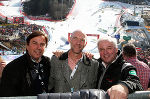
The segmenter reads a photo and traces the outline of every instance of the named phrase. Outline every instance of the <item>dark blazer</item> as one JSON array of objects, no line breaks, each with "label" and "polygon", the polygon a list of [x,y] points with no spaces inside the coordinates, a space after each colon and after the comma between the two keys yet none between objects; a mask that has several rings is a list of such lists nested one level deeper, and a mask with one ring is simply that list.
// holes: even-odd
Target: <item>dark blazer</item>
[{"label": "dark blazer", "polygon": [[[28,54],[24,54],[24,55],[12,61],[5,66],[7,67],[5,67],[3,72],[1,81],[0,86],[0,96],[29,96],[38,95],[34,92],[36,91],[33,91],[32,86],[32,80],[31,76],[29,72],[31,70],[33,70],[33,62],[31,60],[30,56]],[[44,73],[43,72],[44,80],[43,78],[47,92],[48,90],[48,80],[50,72],[50,59],[48,57],[42,56],[42,59],[40,63],[41,64],[43,65],[43,69]]]},{"label": "dark blazer", "polygon": [[55,57],[57,56],[52,56],[51,61],[51,75],[49,81],[49,89],[52,90],[53,88],[53,92],[57,93],[60,92],[66,92],[77,91],[81,89],[95,89],[96,87],[97,75],[99,63],[96,60],[92,59],[88,59],[84,54],[82,60],[78,63],[78,67],[75,73],[73,78],[70,81],[70,75],[72,71],[68,65],[68,52],[66,52],[59,58]]}]

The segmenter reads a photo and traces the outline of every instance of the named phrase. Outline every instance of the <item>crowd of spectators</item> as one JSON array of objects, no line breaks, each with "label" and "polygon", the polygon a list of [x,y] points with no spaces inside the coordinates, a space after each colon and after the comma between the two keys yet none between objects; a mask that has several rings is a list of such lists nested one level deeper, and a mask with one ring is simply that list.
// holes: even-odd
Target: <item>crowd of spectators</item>
[{"label": "crowd of spectators", "polygon": [[0,33],[2,33],[0,35],[3,35],[7,37],[8,35],[9,37],[17,34],[19,33],[22,34],[26,35],[25,36],[29,34],[33,31],[38,29],[41,30],[43,26],[41,26],[34,24],[26,25],[28,24],[5,24],[7,25],[2,25],[0,29]]},{"label": "crowd of spectators", "polygon": [[137,54],[137,58],[141,61],[142,61],[148,65],[150,68],[150,48],[146,49],[148,50],[139,50]]},{"label": "crowd of spectators", "polygon": [[24,52],[25,50],[25,40],[26,38],[32,31],[37,30],[41,30],[41,31],[43,30],[43,26],[38,25],[34,24],[1,24],[0,27],[0,43],[8,48],[9,49],[0,49],[0,54],[4,54],[4,55],[8,53],[5,53],[6,50],[11,49],[13,53],[14,52],[17,52],[19,54],[20,52]]}]

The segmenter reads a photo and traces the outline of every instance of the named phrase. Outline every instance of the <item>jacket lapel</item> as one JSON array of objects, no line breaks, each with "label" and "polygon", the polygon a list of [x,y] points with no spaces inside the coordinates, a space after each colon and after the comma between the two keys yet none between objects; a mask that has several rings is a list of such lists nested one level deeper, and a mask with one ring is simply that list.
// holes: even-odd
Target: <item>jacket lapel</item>
[{"label": "jacket lapel", "polygon": [[84,54],[82,61],[79,65],[81,66],[79,66],[80,68],[81,74],[79,75],[81,75],[80,88],[82,88],[82,86],[86,83],[88,76],[89,72],[90,64],[85,64],[88,63],[89,59],[87,62],[86,57]]},{"label": "jacket lapel", "polygon": [[[82,86],[86,83],[90,68],[91,64],[89,59],[84,55],[83,54],[83,59],[81,61],[78,65],[79,65],[77,71],[76,72],[79,71],[80,79],[80,88],[82,88]],[[65,53],[64,53],[60,59],[61,60],[63,61],[62,66],[62,72],[64,77],[70,86],[71,86],[70,81],[70,76],[69,72],[70,70],[68,64],[68,58],[67,60],[68,56],[68,52],[67,52]],[[75,72],[75,75],[74,76],[77,74]]]},{"label": "jacket lapel", "polygon": [[68,59],[66,60],[64,60],[62,64],[62,69],[63,75],[66,80],[69,84],[70,86],[70,77],[69,70],[70,72],[68,64]]}]

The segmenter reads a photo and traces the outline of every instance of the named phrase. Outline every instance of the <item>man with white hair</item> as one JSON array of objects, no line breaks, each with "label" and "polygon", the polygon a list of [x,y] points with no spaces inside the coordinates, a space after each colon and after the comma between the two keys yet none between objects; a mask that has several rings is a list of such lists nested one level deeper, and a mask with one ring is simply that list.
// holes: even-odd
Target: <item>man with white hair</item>
[{"label": "man with white hair", "polygon": [[98,78],[99,78],[98,83],[98,89],[102,89],[108,92],[110,99],[127,99],[128,94],[138,90],[143,90],[142,86],[141,85],[138,77],[136,73],[136,68],[132,65],[128,63],[125,63],[125,62],[122,57],[122,55],[120,51],[117,46],[117,42],[115,38],[107,37],[103,38],[101,38],[97,43],[100,56],[100,57],[98,60],[100,64],[104,64],[103,65],[99,65],[99,69]]}]

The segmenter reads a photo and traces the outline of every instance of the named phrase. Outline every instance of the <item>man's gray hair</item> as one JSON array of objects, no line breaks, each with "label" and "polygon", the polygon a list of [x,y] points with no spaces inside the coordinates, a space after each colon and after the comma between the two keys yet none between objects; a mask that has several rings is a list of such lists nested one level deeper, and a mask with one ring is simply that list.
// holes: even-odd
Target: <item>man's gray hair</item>
[{"label": "man's gray hair", "polygon": [[115,38],[110,37],[112,36],[105,36],[101,38],[100,38],[97,43],[97,47],[101,41],[108,41],[113,43],[114,45],[114,47],[118,48],[117,43],[117,39]]}]

